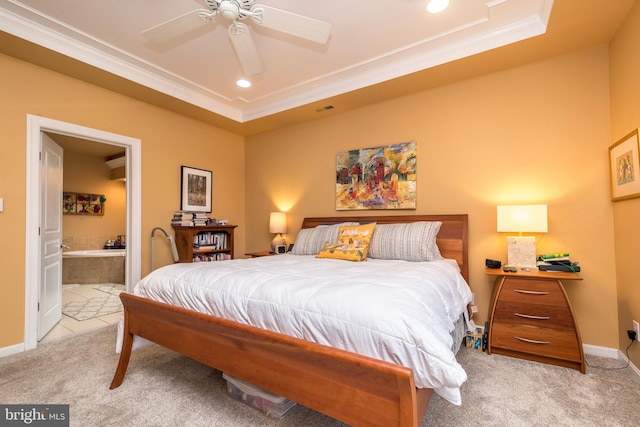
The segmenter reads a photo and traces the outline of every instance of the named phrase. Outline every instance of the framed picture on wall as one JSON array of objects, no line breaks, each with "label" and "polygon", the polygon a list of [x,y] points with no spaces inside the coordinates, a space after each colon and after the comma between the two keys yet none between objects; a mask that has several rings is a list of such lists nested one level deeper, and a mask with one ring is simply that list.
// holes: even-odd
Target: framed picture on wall
[{"label": "framed picture on wall", "polygon": [[416,141],[381,146],[365,148],[336,153],[336,210],[389,209],[416,209],[416,188],[417,166]]},{"label": "framed picture on wall", "polygon": [[638,128],[609,147],[610,176],[611,184],[611,195],[612,201],[617,201],[640,197],[640,170],[639,141]]},{"label": "framed picture on wall", "polygon": [[85,193],[63,192],[63,200],[62,204],[63,210],[63,214],[68,215],[104,216],[104,205],[106,201],[106,197],[102,195]]},{"label": "framed picture on wall", "polygon": [[198,212],[212,212],[212,171],[204,170],[185,166],[181,166],[181,202],[180,209],[185,211]]}]

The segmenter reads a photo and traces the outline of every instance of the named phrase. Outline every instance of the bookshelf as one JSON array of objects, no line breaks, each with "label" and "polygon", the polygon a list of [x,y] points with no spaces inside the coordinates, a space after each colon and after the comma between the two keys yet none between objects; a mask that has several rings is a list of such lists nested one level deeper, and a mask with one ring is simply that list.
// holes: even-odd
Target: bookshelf
[{"label": "bookshelf", "polygon": [[173,226],[175,237],[175,241],[179,257],[179,262],[184,263],[217,261],[230,259],[234,259],[234,229],[238,226],[234,225],[212,225],[210,226]]}]

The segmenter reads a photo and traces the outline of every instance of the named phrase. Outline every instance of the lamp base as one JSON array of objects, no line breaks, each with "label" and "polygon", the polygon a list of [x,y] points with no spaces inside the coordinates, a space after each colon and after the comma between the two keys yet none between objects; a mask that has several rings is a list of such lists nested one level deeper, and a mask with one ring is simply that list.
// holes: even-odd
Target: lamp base
[{"label": "lamp base", "polygon": [[508,266],[523,268],[536,268],[536,249],[535,238],[531,236],[523,236],[521,237],[507,237],[507,246],[508,252],[507,256],[508,262]]},{"label": "lamp base", "polygon": [[286,243],[284,239],[280,233],[278,233],[274,238],[271,243],[271,249],[274,253],[275,251],[277,246],[284,245],[286,246]]}]

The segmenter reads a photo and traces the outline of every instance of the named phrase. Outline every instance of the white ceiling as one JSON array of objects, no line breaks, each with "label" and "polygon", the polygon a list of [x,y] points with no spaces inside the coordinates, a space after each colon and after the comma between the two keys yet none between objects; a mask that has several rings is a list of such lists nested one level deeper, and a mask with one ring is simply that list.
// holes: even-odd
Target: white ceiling
[{"label": "white ceiling", "polygon": [[266,72],[251,77],[252,88],[239,89],[234,82],[243,76],[227,34],[228,23],[218,17],[211,25],[166,45],[154,45],[140,35],[141,31],[193,10],[205,8],[203,1],[189,0],[158,1],[136,0],[0,0],[0,30],[23,39],[239,123],[244,123],[314,102],[360,89],[545,33],[553,5],[553,0],[450,0],[450,7],[441,14],[431,15],[425,11],[426,0],[304,0],[265,0],[256,2],[332,23],[332,31],[327,45],[318,45],[244,21],[250,28]]}]

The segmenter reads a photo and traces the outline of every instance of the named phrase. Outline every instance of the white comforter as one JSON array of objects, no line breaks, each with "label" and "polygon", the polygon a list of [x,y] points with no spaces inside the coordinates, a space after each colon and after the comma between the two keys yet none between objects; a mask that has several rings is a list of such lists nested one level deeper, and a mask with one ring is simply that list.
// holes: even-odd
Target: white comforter
[{"label": "white comforter", "polygon": [[451,351],[453,326],[471,300],[471,292],[454,261],[411,262],[370,259],[362,263],[293,255],[285,255],[219,262],[169,265],[154,271],[139,282],[133,291],[136,295],[229,319],[413,368],[416,386],[420,388],[432,388],[444,398],[457,405],[461,403],[459,388],[466,379],[466,374]]}]

